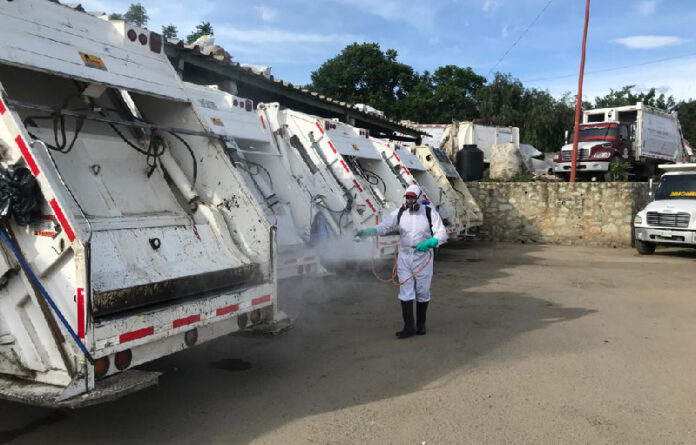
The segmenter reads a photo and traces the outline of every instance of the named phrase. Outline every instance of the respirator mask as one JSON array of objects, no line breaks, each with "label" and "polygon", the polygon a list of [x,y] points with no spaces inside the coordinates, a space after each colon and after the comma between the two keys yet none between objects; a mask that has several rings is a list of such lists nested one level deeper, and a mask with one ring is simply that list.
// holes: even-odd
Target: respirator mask
[{"label": "respirator mask", "polygon": [[418,211],[420,206],[418,202],[418,198],[414,196],[406,196],[405,199],[404,207],[409,210],[412,211]]}]

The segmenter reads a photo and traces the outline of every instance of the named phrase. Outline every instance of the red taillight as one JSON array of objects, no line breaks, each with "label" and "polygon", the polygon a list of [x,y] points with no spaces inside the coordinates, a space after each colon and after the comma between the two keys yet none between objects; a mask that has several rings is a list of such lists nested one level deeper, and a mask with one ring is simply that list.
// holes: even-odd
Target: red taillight
[{"label": "red taillight", "polygon": [[109,361],[108,357],[103,357],[96,360],[94,364],[94,370],[95,378],[100,378],[104,377],[107,373],[109,369]]},{"label": "red taillight", "polygon": [[156,33],[152,32],[150,34],[150,50],[156,53],[160,53],[162,48],[163,40],[162,36]]},{"label": "red taillight", "polygon": [[250,112],[250,110],[251,112],[253,107],[252,105],[252,101],[248,100],[247,99],[245,106],[246,111]]},{"label": "red taillight", "polygon": [[116,367],[120,372],[126,369],[131,365],[132,359],[132,354],[131,350],[125,350],[117,353],[115,356],[114,362]]},{"label": "red taillight", "polygon": [[148,39],[146,35],[142,33],[138,36],[138,38],[139,42],[143,45],[146,45],[148,41]]},{"label": "red taillight", "polygon": [[135,30],[132,29],[127,32],[127,35],[129,39],[129,40],[134,42],[137,38],[137,34]]}]

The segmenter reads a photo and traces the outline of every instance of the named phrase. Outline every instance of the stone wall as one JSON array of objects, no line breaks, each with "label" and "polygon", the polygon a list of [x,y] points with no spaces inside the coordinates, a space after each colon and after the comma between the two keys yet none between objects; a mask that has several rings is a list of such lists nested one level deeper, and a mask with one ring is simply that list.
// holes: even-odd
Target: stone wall
[{"label": "stone wall", "polygon": [[631,225],[634,214],[648,203],[648,183],[543,183],[539,182],[499,183],[476,182],[466,184],[484,212],[484,224],[480,231],[483,239],[511,242],[534,242],[570,245],[603,246],[631,246]]}]

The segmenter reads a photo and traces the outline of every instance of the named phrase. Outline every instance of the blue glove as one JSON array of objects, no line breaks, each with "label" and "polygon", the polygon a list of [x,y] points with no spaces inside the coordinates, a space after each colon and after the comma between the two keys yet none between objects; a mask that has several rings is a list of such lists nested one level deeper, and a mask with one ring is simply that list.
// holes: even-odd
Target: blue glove
[{"label": "blue glove", "polygon": [[356,232],[356,236],[360,237],[362,239],[364,238],[378,235],[378,232],[376,228],[369,228],[365,229],[361,229]]},{"label": "blue glove", "polygon": [[437,247],[439,242],[438,242],[437,238],[434,238],[434,237],[420,243],[416,246],[414,251],[417,252],[427,252],[429,249]]}]

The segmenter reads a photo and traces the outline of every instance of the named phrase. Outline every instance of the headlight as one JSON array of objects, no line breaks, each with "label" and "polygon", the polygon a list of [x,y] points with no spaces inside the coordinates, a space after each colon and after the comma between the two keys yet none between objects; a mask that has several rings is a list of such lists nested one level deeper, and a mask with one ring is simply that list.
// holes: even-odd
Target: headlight
[{"label": "headlight", "polygon": [[596,159],[607,159],[611,157],[612,153],[607,151],[601,151],[603,152],[598,152],[593,155],[592,157]]},{"label": "headlight", "polygon": [[634,224],[638,225],[641,224],[642,224],[642,218],[638,215],[637,214],[634,218]]}]

